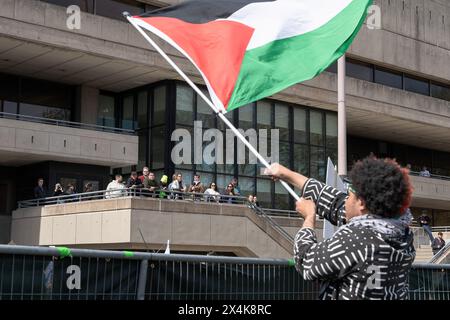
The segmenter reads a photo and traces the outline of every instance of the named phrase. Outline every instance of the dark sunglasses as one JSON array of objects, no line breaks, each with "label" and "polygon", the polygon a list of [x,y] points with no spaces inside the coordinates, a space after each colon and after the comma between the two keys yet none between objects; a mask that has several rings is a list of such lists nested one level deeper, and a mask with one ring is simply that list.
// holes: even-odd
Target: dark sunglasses
[{"label": "dark sunglasses", "polygon": [[355,189],[352,184],[349,184],[347,188],[348,191],[351,192],[357,196],[357,193]]}]

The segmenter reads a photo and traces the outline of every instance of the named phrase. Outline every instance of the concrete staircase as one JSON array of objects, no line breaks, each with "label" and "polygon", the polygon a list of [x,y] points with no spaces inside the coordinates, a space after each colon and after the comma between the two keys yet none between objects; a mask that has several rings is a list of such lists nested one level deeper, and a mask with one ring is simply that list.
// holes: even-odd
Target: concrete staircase
[{"label": "concrete staircase", "polygon": [[416,257],[414,262],[417,263],[426,263],[430,261],[433,256],[432,250],[430,245],[423,244],[416,247]]}]

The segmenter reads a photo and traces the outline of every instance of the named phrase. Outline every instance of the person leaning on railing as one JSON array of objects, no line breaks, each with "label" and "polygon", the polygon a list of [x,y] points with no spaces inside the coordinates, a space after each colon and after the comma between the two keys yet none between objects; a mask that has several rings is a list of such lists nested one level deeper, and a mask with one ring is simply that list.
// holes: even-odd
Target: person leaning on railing
[{"label": "person leaning on railing", "polygon": [[229,183],[224,193],[223,199],[222,203],[223,202],[231,204],[236,203],[234,197],[236,197],[236,195],[234,189],[234,185],[231,183]]},{"label": "person leaning on railing", "polygon": [[125,187],[122,182],[122,177],[119,173],[115,175],[115,180],[111,181],[108,185],[105,194],[105,198],[108,199],[120,197],[125,195]]},{"label": "person leaning on railing", "polygon": [[167,175],[163,175],[160,180],[159,191],[159,198],[163,198],[162,199],[168,198],[168,177]]},{"label": "person leaning on railing", "polygon": [[[302,199],[296,203],[296,210],[304,219],[303,226],[296,235],[294,243],[294,257],[296,270],[307,280],[317,279],[321,281],[320,299],[408,299],[408,275],[415,256],[415,250],[413,244],[413,234],[409,227],[413,216],[408,209],[412,195],[412,188],[407,170],[400,167],[395,161],[388,159],[383,160],[372,157],[357,162],[349,175],[351,182],[348,195],[318,181],[294,172],[278,164],[273,164],[265,173],[294,185],[302,190]],[[318,242],[315,229],[316,214],[328,220],[339,228],[331,238]]]},{"label": "person leaning on railing", "polygon": [[143,182],[143,186],[146,193],[153,197],[155,196],[155,192],[159,187],[159,185],[153,172],[149,172],[148,177],[145,178]]},{"label": "person leaning on railing", "polygon": [[206,189],[204,193],[204,197],[205,201],[212,201],[219,202],[220,200],[220,194],[217,190],[217,186],[215,182],[211,182],[211,183],[208,189]]},{"label": "person leaning on railing", "polygon": [[168,187],[169,191],[173,191],[175,192],[171,193],[171,198],[176,199],[183,199],[183,196],[179,193],[183,193],[186,192],[186,187],[182,179],[182,175],[183,174],[179,173],[178,174],[174,174],[172,178],[173,181],[170,183]]},{"label": "person leaning on railing", "polygon": [[205,192],[205,189],[203,185],[200,180],[200,176],[199,174],[195,174],[193,178],[193,181],[191,185],[189,186],[188,191],[189,193],[193,193],[193,200],[197,200],[200,201],[202,197],[201,195],[195,195],[195,193],[202,194]]}]

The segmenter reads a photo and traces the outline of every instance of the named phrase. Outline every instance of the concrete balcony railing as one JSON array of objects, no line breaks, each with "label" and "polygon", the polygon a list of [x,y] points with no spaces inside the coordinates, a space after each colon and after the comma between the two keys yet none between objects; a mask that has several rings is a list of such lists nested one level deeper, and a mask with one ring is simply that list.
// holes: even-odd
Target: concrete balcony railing
[{"label": "concrete balcony railing", "polygon": [[110,166],[123,166],[136,164],[138,160],[138,137],[128,131],[120,131],[110,127],[111,132],[101,131],[108,128],[79,124],[75,127],[76,123],[52,120],[47,119],[46,123],[31,120],[26,117],[19,115],[15,116],[11,115],[7,117],[0,117],[0,155],[8,165],[15,165],[50,160]]},{"label": "concrete balcony railing", "polygon": [[107,249],[118,249],[159,250],[170,240],[171,250],[231,252],[239,256],[248,256],[269,258],[292,258],[292,243],[262,217],[246,205],[186,200],[161,199],[148,197],[125,196],[111,199],[91,200],[39,206],[22,207],[12,213],[11,239],[15,244],[36,245],[61,245],[75,247],[91,247]]},{"label": "concrete balcony railing", "polygon": [[450,180],[446,180],[437,178],[429,177],[423,177],[411,175],[411,180],[414,188],[413,197],[413,201],[412,205],[415,207],[431,208],[435,209],[450,210]]}]

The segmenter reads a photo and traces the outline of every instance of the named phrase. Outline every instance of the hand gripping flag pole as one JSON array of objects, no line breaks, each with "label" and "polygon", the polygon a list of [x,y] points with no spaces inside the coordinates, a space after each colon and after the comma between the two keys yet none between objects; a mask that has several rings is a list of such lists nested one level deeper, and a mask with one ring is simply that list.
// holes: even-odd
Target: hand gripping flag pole
[{"label": "hand gripping flag pole", "polygon": [[[134,18],[127,12],[122,13],[128,20],[138,31],[150,44],[178,73],[192,88],[211,108],[215,113],[232,131],[236,136],[257,158],[266,168],[270,168],[270,165],[266,159],[259,154],[259,153],[242,134],[225,116],[219,108],[210,101],[205,95],[173,61],[148,35],[134,20]],[[300,201],[300,198],[288,184],[284,181],[280,180],[281,183],[286,190],[293,196],[296,201]]]}]

